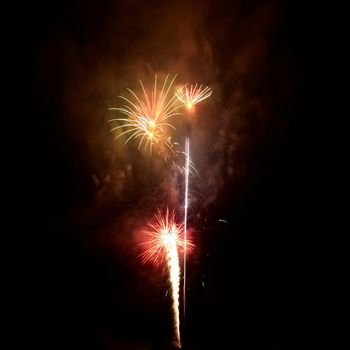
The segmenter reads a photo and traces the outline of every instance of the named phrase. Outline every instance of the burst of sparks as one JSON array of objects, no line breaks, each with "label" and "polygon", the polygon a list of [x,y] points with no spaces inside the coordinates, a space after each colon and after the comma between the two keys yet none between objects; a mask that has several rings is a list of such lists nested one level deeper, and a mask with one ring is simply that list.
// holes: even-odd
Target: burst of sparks
[{"label": "burst of sparks", "polygon": [[183,236],[183,225],[179,225],[176,223],[174,210],[171,214],[167,208],[165,215],[163,216],[159,210],[155,217],[155,223],[148,222],[149,230],[143,232],[148,236],[149,240],[143,243],[151,247],[141,255],[142,262],[153,261],[159,264],[159,263],[165,260],[166,261],[169,273],[169,279],[171,286],[172,304],[174,319],[175,340],[178,347],[181,347],[180,332],[179,301],[180,279],[179,249],[189,249],[194,245],[190,242],[186,243],[182,236]]},{"label": "burst of sparks", "polygon": [[176,74],[170,82],[168,82],[169,75],[167,75],[159,92],[157,85],[157,74],[152,91],[146,91],[142,81],[139,81],[142,89],[142,93],[139,97],[132,89],[127,89],[131,96],[130,99],[123,96],[119,96],[125,103],[122,107],[112,108],[108,110],[115,110],[122,114],[123,118],[110,119],[109,122],[120,122],[123,124],[112,127],[111,132],[117,131],[119,132],[115,140],[124,135],[126,139],[125,144],[130,141],[134,141],[138,143],[138,150],[143,146],[145,150],[149,149],[150,154],[152,154],[152,150],[155,146],[158,152],[168,161],[174,151],[169,131],[176,128],[169,122],[169,118],[180,114],[177,110],[182,107],[178,103],[176,96],[170,93],[171,88],[176,77]]},{"label": "burst of sparks", "polygon": [[190,84],[186,84],[178,89],[176,93],[177,98],[189,109],[190,109],[196,104],[211,96],[212,92],[212,90],[208,87],[203,88],[201,84],[199,87],[197,83],[196,85]]},{"label": "burst of sparks", "polygon": [[[176,248],[182,251],[185,247],[184,230],[184,224],[177,224],[176,219],[175,212],[168,209],[166,209],[164,216],[159,209],[156,215],[155,213],[154,221],[147,223],[149,229],[143,231],[147,238],[146,241],[140,244],[147,246],[147,250],[140,255],[143,263],[150,261],[160,265],[166,258],[166,251],[169,243],[173,240],[176,244]],[[193,243],[187,240],[186,247],[187,252],[191,251],[194,246]]]}]

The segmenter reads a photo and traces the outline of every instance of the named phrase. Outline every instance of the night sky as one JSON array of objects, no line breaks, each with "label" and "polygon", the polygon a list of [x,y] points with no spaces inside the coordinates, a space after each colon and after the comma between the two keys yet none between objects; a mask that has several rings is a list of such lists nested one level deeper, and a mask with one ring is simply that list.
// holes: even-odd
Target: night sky
[{"label": "night sky", "polygon": [[28,32],[24,34],[30,47],[32,82],[28,88],[32,97],[31,121],[25,120],[37,142],[31,152],[34,160],[23,159],[22,171],[29,174],[34,201],[25,201],[37,218],[33,235],[35,264],[28,285],[37,320],[33,332],[37,348],[54,349],[138,350],[171,349],[172,333],[170,298],[165,295],[168,286],[162,270],[140,264],[137,231],[158,207],[181,207],[183,181],[157,157],[150,158],[122,142],[114,142],[106,121],[114,116],[107,108],[118,105],[118,95],[124,94],[127,87],[137,89],[139,79],[151,86],[156,73],[161,77],[178,74],[177,83],[196,82],[207,84],[213,89],[213,95],[196,108],[196,116],[179,125],[178,142],[183,145],[185,134],[190,136],[192,153],[199,175],[191,180],[191,207],[188,221],[197,248],[188,261],[187,315],[183,335],[184,349],[222,349],[251,350],[296,348],[300,323],[299,306],[301,285],[296,276],[300,263],[296,248],[302,240],[298,226],[298,183],[296,175],[294,127],[301,113],[299,57],[301,49],[298,45],[296,28],[299,10],[282,1],[120,1],[102,0],[98,1],[53,1],[44,5],[34,4],[28,10]]}]

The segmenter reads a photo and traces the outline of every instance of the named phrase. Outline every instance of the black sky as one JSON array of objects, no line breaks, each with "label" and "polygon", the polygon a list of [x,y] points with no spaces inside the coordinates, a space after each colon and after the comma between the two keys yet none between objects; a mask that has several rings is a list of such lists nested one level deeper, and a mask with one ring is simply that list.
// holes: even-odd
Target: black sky
[{"label": "black sky", "polygon": [[[194,157],[202,178],[193,181],[200,195],[194,204],[191,221],[197,236],[197,251],[189,265],[188,312],[184,334],[184,349],[295,349],[301,332],[299,306],[302,284],[297,275],[300,268],[298,252],[303,241],[298,225],[299,182],[295,164],[295,128],[302,112],[299,60],[301,54],[296,27],[300,10],[283,1],[209,1],[205,2],[107,1],[58,1],[32,6],[28,12],[28,40],[32,65],[30,90],[33,107],[24,123],[29,125],[37,142],[30,151],[34,159],[29,161],[25,153],[21,157],[23,178],[28,174],[35,204],[26,203],[36,213],[34,238],[35,246],[33,273],[29,279],[31,300],[38,316],[33,333],[37,346],[49,349],[171,349],[172,334],[169,299],[164,296],[167,284],[159,272],[140,265],[135,248],[134,230],[154,209],[163,185],[171,178],[166,170],[158,171],[159,163],[153,163],[145,170],[146,161],[131,150],[112,142],[105,122],[110,118],[106,109],[118,103],[116,97],[128,87],[137,85],[137,79],[149,80],[155,74],[179,74],[179,81],[204,81],[214,89],[213,98],[198,108],[199,118],[188,126],[193,140]],[[148,200],[155,187],[156,195]]]}]

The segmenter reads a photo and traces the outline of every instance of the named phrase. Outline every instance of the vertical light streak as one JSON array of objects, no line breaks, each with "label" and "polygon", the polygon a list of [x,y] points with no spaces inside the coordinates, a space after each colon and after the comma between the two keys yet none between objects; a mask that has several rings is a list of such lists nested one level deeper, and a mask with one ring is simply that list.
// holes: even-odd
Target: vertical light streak
[{"label": "vertical light streak", "polygon": [[168,244],[166,245],[167,249],[167,260],[171,285],[172,295],[172,302],[174,317],[174,325],[175,331],[176,345],[181,349],[180,327],[179,312],[179,301],[180,279],[180,270],[178,253],[177,249],[176,236],[172,235],[170,240]]},{"label": "vertical light streak", "polygon": [[[163,215],[159,210],[152,222],[148,222],[148,230],[143,231],[145,235],[146,240],[139,245],[146,245],[146,250],[140,254],[143,263],[151,261],[158,265],[162,263],[166,262],[167,269],[172,301],[173,320],[174,332],[174,338],[177,347],[181,348],[180,322],[180,314],[179,305],[181,272],[180,265],[179,252],[185,249],[184,232],[183,224],[179,225],[176,222],[174,211],[170,212],[168,208]],[[186,242],[186,248],[189,253],[194,246],[190,240]]]},{"label": "vertical light streak", "polygon": [[188,191],[189,173],[190,159],[189,138],[186,138],[185,149],[186,160],[185,171],[185,193],[184,220],[184,261],[183,266],[184,264],[183,271],[183,309],[184,317],[185,319],[186,307],[186,265],[187,243],[187,220],[188,198]]}]

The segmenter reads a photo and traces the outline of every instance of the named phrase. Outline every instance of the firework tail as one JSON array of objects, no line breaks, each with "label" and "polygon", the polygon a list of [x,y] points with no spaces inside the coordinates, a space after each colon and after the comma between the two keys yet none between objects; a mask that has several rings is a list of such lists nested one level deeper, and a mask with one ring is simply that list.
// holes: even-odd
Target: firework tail
[{"label": "firework tail", "polygon": [[180,330],[179,309],[179,301],[180,279],[180,270],[178,253],[176,243],[175,241],[172,241],[167,248],[167,261],[171,286],[172,294],[172,305],[174,317],[174,321],[175,341],[177,347],[181,348]]},{"label": "firework tail", "polygon": [[[168,208],[164,214],[162,214],[159,209],[154,221],[148,223],[148,230],[143,232],[146,234],[147,240],[140,244],[149,246],[140,256],[143,262],[151,261],[157,264],[165,262],[167,267],[168,277],[170,285],[172,304],[174,332],[174,341],[177,347],[181,347],[179,298],[180,296],[180,281],[181,275],[179,257],[179,251],[185,247],[183,225],[176,225],[175,212],[170,213]],[[189,252],[193,246],[190,240],[186,244]]]},{"label": "firework tail", "polygon": [[189,138],[186,138],[185,149],[186,162],[185,169],[185,196],[184,203],[185,201],[184,208],[184,247],[183,268],[183,312],[184,318],[185,320],[186,308],[186,265],[187,243],[187,221],[188,199],[188,191],[189,173],[190,161]]}]

